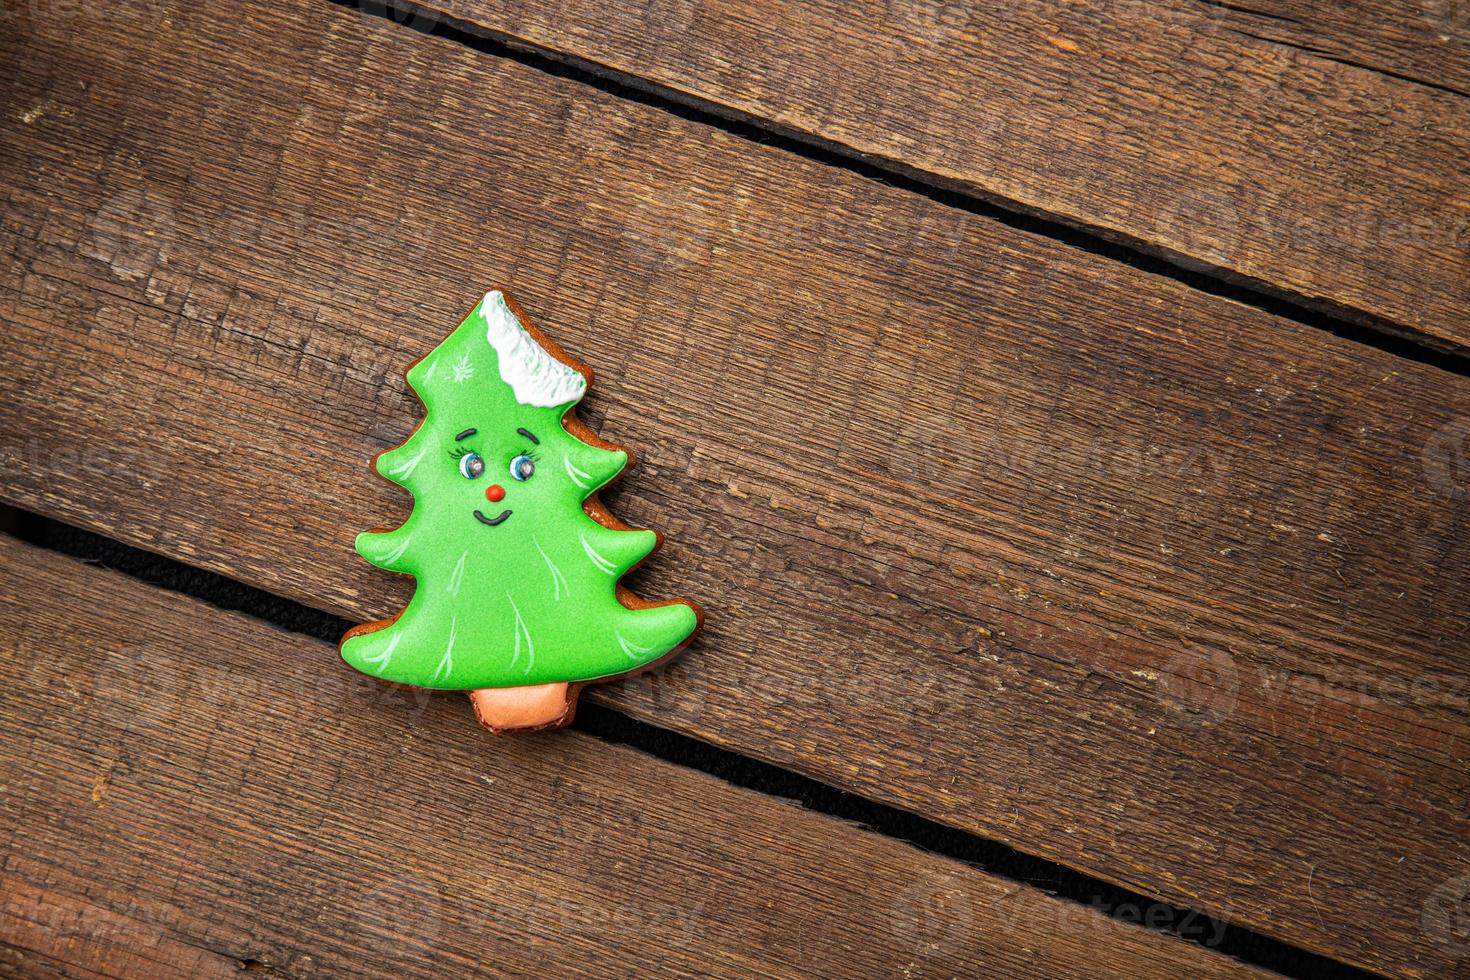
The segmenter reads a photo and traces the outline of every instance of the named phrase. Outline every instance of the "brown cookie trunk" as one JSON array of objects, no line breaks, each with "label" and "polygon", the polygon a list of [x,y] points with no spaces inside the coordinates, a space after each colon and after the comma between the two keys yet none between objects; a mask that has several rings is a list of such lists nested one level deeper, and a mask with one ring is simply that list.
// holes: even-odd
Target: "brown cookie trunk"
[{"label": "brown cookie trunk", "polygon": [[513,731],[529,731],[559,727],[570,722],[574,711],[577,686],[565,681],[538,685],[504,688],[488,688],[467,692],[480,724],[495,735]]}]

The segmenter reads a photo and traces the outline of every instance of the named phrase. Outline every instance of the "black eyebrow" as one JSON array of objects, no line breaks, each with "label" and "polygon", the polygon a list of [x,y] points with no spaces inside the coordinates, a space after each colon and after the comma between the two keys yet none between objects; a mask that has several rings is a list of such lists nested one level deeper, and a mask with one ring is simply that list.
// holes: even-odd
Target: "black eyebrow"
[{"label": "black eyebrow", "polygon": [[533,434],[525,428],[517,428],[518,433],[531,441],[535,444],[539,445],[539,439]]},{"label": "black eyebrow", "polygon": [[469,428],[459,433],[455,436],[455,441],[459,441],[469,437],[477,433],[477,429],[473,428]]}]

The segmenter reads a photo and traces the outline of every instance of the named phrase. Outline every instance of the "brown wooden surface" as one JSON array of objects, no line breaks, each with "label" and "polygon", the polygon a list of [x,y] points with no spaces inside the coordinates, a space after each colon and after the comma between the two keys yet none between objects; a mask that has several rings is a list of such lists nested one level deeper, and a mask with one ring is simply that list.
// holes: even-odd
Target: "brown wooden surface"
[{"label": "brown wooden surface", "polygon": [[[918,172],[927,180],[947,183],[1214,267],[1354,319],[1371,318],[1450,347],[1470,346],[1470,99],[1254,37],[1244,14],[1197,0],[1001,4],[916,0],[893,2],[750,3],[746,0],[579,0],[547,6],[515,0],[427,0],[425,6],[496,33],[593,62]],[[1328,34],[1362,38],[1361,22],[1413,23],[1413,10],[1391,19],[1378,9],[1336,14]]]},{"label": "brown wooden surface", "polygon": [[665,530],[670,545],[637,584],[648,597],[687,593],[705,604],[708,630],[678,667],[599,695],[619,709],[1342,958],[1405,974],[1445,970],[1455,961],[1419,924],[1428,894],[1470,864],[1465,838],[1467,550],[1455,438],[1470,409],[1470,383],[664,114],[338,9],[239,10],[228,22],[167,4],[170,32],[123,20],[26,21],[0,48],[17,71],[0,83],[7,190],[0,353],[9,370],[0,453],[6,499],[361,620],[399,609],[407,590],[352,555],[353,533],[406,515],[406,499],[369,477],[365,460],[410,431],[418,410],[397,372],[443,336],[487,284],[506,283],[560,343],[598,369],[603,433],[640,450],[647,464],[610,502],[624,518]]},{"label": "brown wooden surface", "polygon": [[1307,54],[1339,60],[1464,95],[1470,95],[1470,7],[1458,0],[1251,0],[1241,3],[1230,0],[1198,0],[1212,6],[1217,25],[1246,36],[1303,49]]},{"label": "brown wooden surface", "polygon": [[802,976],[820,962],[825,973],[855,976],[1017,976],[1043,957],[1049,976],[1262,976],[1198,945],[1123,923],[838,821],[581,734],[497,740],[464,722],[461,700],[410,696],[352,674],[329,646],[0,537],[0,619],[0,778],[4,784],[6,852],[0,876],[0,969],[28,974],[231,978],[246,968],[278,976],[390,974],[440,977],[452,974]]}]

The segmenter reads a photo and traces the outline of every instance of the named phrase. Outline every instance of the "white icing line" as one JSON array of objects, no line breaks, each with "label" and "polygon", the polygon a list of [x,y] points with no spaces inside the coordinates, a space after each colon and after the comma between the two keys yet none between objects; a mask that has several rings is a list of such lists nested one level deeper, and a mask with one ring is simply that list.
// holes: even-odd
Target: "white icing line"
[{"label": "white icing line", "polygon": [[646,654],[653,651],[654,647],[643,647],[633,643],[623,638],[620,633],[615,632],[615,636],[619,643],[622,650],[629,659],[638,659],[640,655]]},{"label": "white icing line", "polygon": [[510,310],[501,292],[492,290],[482,298],[479,311],[486,326],[486,339],[497,352],[501,379],[513,389],[517,401],[524,406],[553,407],[577,400],[586,391],[586,381],[581,374],[554,357],[538,344]]},{"label": "white icing line", "polygon": [[507,592],[507,598],[511,605],[516,617],[516,622],[513,626],[513,634],[515,645],[510,665],[514,666],[519,658],[521,646],[521,641],[519,629],[521,622],[519,612],[512,597]]},{"label": "white icing line", "polygon": [[583,533],[580,538],[583,549],[595,566],[600,570],[607,574],[613,574],[616,569],[614,564],[594,550]]},{"label": "white icing line", "polygon": [[569,456],[564,458],[564,467],[569,477],[582,489],[590,489],[590,483],[585,481],[590,481],[591,475],[583,471],[572,463]]},{"label": "white icing line", "polygon": [[381,675],[386,668],[397,646],[403,637],[400,631],[394,635],[381,653],[376,657],[363,657],[363,663],[377,668],[376,672]]},{"label": "white icing line", "polygon": [[462,553],[457,563],[449,581],[447,591],[452,595],[457,595],[461,586],[464,574],[468,550]]},{"label": "white icing line", "polygon": [[457,620],[452,617],[448,642],[444,653],[432,680],[439,680],[442,676],[446,676],[453,671],[452,649],[455,643]]},{"label": "white icing line", "polygon": [[515,646],[511,663],[512,667],[520,657],[523,635],[527,652],[527,663],[523,670],[523,674],[529,673],[534,664],[534,645],[531,636],[511,595],[507,592],[507,598],[511,605],[515,616]]},{"label": "white icing line", "polygon": [[406,478],[411,475],[428,450],[428,446],[426,444],[413,458],[390,470],[388,475]]},{"label": "white icing line", "polygon": [[406,536],[400,545],[390,554],[381,559],[382,564],[391,564],[395,562],[404,554],[412,539],[412,534]]},{"label": "white icing line", "polygon": [[554,601],[559,601],[561,589],[566,585],[565,578],[558,568],[533,536],[533,543],[539,552],[551,574],[554,588]]}]

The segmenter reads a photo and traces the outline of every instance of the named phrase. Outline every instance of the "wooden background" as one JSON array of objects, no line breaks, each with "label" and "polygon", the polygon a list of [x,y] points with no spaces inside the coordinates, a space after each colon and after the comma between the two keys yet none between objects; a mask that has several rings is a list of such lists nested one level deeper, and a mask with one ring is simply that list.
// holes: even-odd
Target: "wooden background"
[{"label": "wooden background", "polygon": [[[534,5],[458,0],[374,13],[314,0],[260,5],[40,1],[8,7],[0,45],[0,165],[6,178],[0,275],[0,489],[17,529],[55,520],[167,559],[182,583],[202,569],[288,601],[238,614],[14,540],[0,546],[5,857],[0,970],[41,975],[573,974],[1198,976],[1367,970],[1400,977],[1469,974],[1470,759],[1470,22],[1460,4],[1265,0],[1250,9],[1191,0],[754,4],[701,0]],[[488,285],[506,285],[549,333],[599,372],[589,420],[646,462],[608,501],[628,522],[663,529],[669,545],[632,583],[647,596],[690,595],[708,612],[702,639],[669,669],[589,694],[601,720],[558,735],[496,740],[476,730],[461,698],[421,701],[357,684],[326,643],[260,620],[293,603],[356,622],[392,613],[409,593],[353,555],[354,533],[407,515],[406,497],[367,475],[366,459],[407,435],[420,410],[398,372],[439,340]],[[864,800],[865,826],[730,775],[744,764]],[[1229,921],[1232,941],[1179,924]],[[949,844],[916,847],[913,817]],[[639,750],[612,733],[655,732]]]}]

